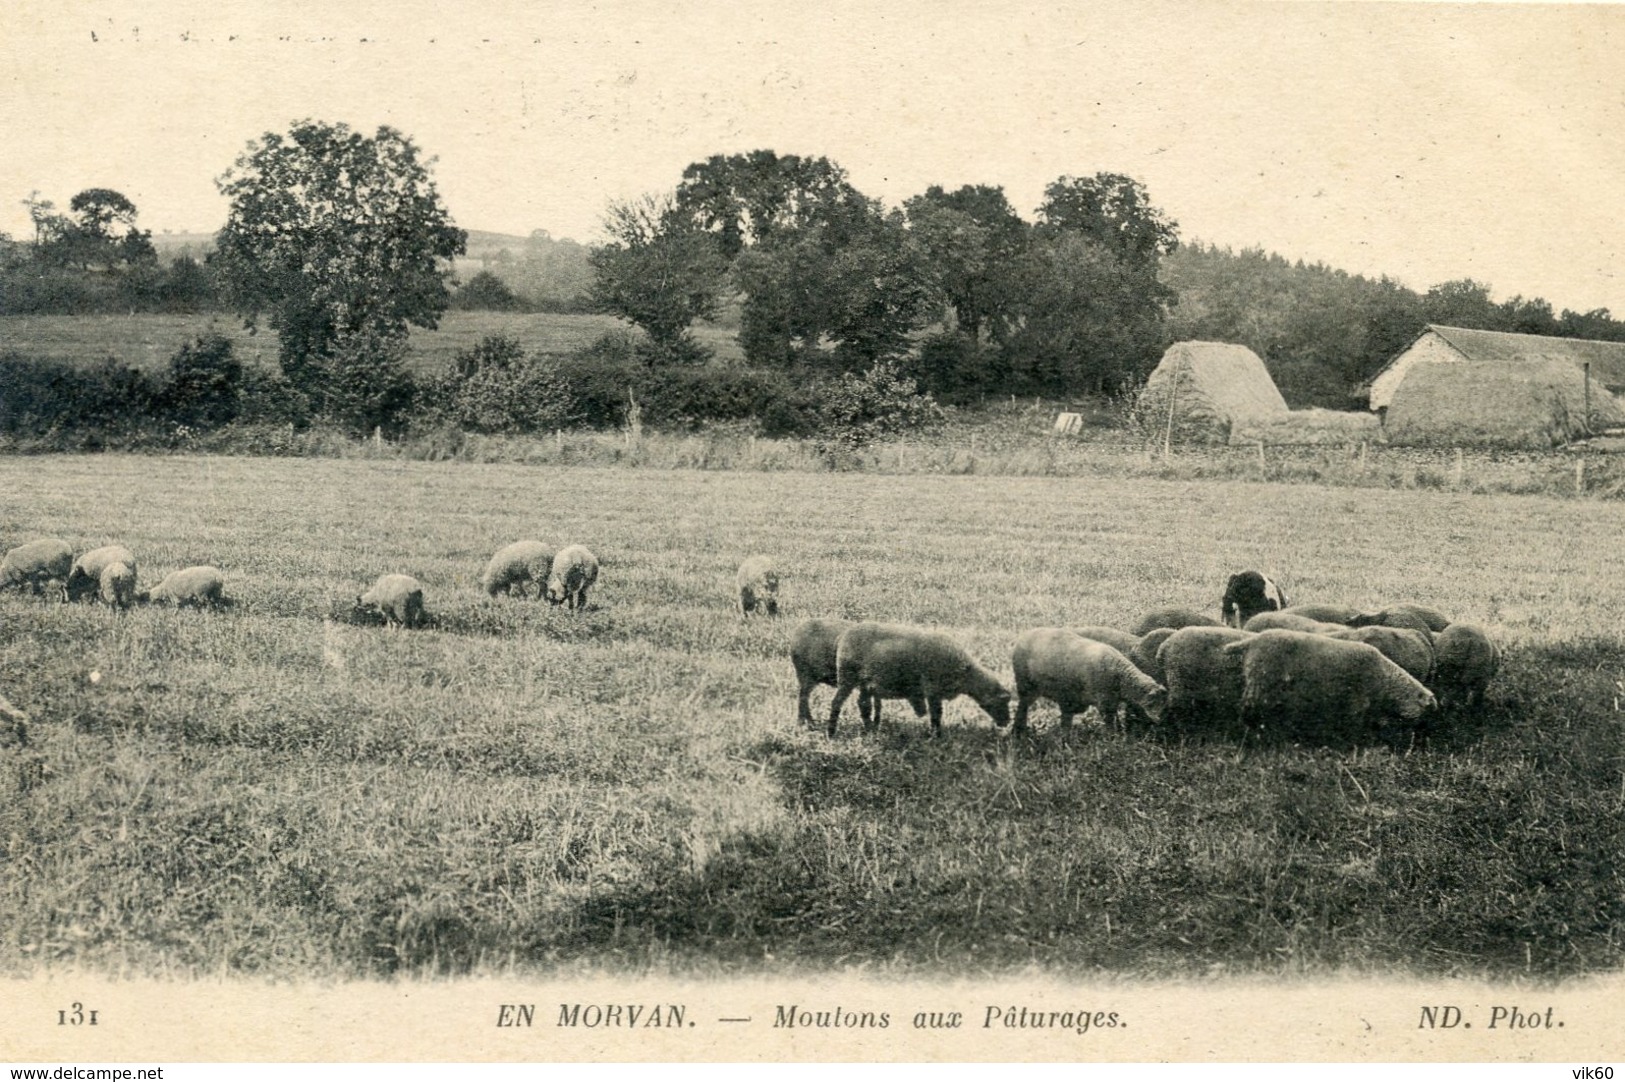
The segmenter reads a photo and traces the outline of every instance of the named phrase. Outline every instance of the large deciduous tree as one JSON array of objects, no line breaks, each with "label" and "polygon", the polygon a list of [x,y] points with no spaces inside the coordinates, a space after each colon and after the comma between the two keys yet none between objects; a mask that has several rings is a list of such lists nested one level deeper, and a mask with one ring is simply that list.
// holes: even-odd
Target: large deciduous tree
[{"label": "large deciduous tree", "polygon": [[433,328],[449,303],[450,260],[465,250],[466,233],[454,225],[431,178],[429,165],[409,138],[387,125],[368,138],[344,125],[307,120],[295,123],[287,134],[268,133],[254,141],[216,184],[231,203],[227,225],[220,231],[214,262],[228,301],[252,324],[263,314],[278,333],[280,358],[285,374],[317,407],[362,425],[384,420],[383,412],[400,406],[405,379],[401,365],[409,325]]},{"label": "large deciduous tree", "polygon": [[611,241],[590,251],[589,261],[593,274],[590,296],[594,308],[620,316],[645,330],[653,347],[648,357],[652,362],[700,358],[705,354],[687,332],[694,320],[714,317],[729,265],[711,236],[696,227],[691,219],[678,213],[671,194],[612,203],[602,224]]},{"label": "large deciduous tree", "polygon": [[972,345],[979,343],[983,330],[1010,319],[1018,287],[1013,273],[1027,245],[1029,228],[1010,205],[1001,187],[968,184],[951,193],[936,185],[905,202],[910,241],[917,251],[926,280],[945,305],[953,311],[955,329]]}]

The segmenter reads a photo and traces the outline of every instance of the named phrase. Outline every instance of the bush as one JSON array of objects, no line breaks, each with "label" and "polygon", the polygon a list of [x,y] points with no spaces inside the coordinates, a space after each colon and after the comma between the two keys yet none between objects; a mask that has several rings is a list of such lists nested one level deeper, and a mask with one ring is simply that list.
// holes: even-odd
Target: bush
[{"label": "bush", "polygon": [[379,427],[397,433],[408,419],[406,415],[416,397],[415,385],[405,366],[407,338],[362,331],[335,344],[332,354],[314,361],[321,377],[314,384],[321,388],[320,412],[353,433],[364,435]]},{"label": "bush", "polygon": [[942,420],[942,410],[930,395],[919,391],[915,380],[900,375],[895,362],[880,362],[861,375],[845,374],[831,387],[821,410],[826,448],[854,449],[884,437],[930,426]]},{"label": "bush", "polygon": [[921,341],[917,354],[904,361],[901,373],[916,378],[922,390],[956,402],[974,398],[990,388],[1009,386],[1011,376],[1009,366],[996,348],[983,346],[956,332],[949,331],[930,335]]},{"label": "bush", "polygon": [[540,354],[527,357],[519,343],[503,336],[489,336],[472,348],[456,355],[451,372],[431,386],[430,400],[444,421],[468,431],[488,433],[524,433],[562,427],[570,420],[571,394],[555,358]]},{"label": "bush", "polygon": [[463,310],[519,311],[525,309],[525,304],[508,286],[503,280],[491,272],[483,270],[474,275],[455,292],[451,300],[451,308]]},{"label": "bush", "polygon": [[233,421],[239,413],[243,379],[243,365],[233,357],[232,342],[222,334],[200,336],[194,343],[184,345],[171,358],[164,387],[160,396],[161,411],[174,423],[197,427],[215,427]]},{"label": "bush", "polygon": [[98,434],[124,434],[151,422],[161,390],[149,376],[112,358],[81,369],[56,361],[26,359],[13,353],[0,358],[0,387],[7,389],[0,396],[0,430],[17,435],[44,435],[55,431],[76,429]]}]

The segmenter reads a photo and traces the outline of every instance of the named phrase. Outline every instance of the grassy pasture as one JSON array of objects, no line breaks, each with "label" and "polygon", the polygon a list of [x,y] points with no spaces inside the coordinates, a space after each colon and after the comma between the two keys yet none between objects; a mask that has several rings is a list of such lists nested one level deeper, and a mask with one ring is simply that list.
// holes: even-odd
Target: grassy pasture
[{"label": "grassy pasture", "polygon": [[[264,327],[252,336],[237,318],[223,312],[192,315],[164,315],[0,316],[0,351],[13,351],[28,357],[86,364],[113,357],[126,364],[146,370],[161,369],[179,347],[202,334],[221,333],[232,339],[239,359],[274,368],[278,348],[275,333]],[[625,322],[608,315],[448,311],[435,330],[412,330],[410,364],[420,373],[442,371],[457,352],[469,348],[488,335],[503,334],[516,339],[529,351],[565,353],[591,344],[607,332],[630,328]],[[733,331],[702,324],[693,330],[698,339],[713,349],[721,360],[737,360],[743,357]]]},{"label": "grassy pasture", "polygon": [[[191,562],[221,565],[238,606],[221,614],[63,605],[0,594],[0,689],[34,715],[33,749],[0,748],[0,969],[13,974],[71,965],[124,974],[358,975],[547,969],[706,974],[843,967],[888,974],[1045,972],[1174,976],[1351,972],[1563,977],[1621,965],[1625,585],[1616,563],[1625,507],[1602,503],[1226,482],[691,472],[405,462],[96,456],[0,460],[0,546],[54,534],[82,549],[117,539],[137,552],[144,583]],[[1126,623],[1165,602],[1215,608],[1226,574],[1251,565],[1274,573],[1298,599],[1422,600],[1495,629],[1509,653],[1485,712],[1423,746],[1239,748],[1082,727],[1062,738],[1046,703],[1031,740],[1007,740],[965,699],[949,705],[942,740],[894,703],[880,735],[861,736],[852,705],[836,741],[798,727],[784,636],[804,614],[886,618],[949,627],[1008,680],[1010,642],[1035,624]],[[588,543],[604,563],[592,609],[578,617],[530,601],[485,599],[476,580],[490,551],[519,536]],[[412,634],[321,619],[390,569],[422,578],[436,627]],[[743,619],[730,610],[733,567],[749,551],[773,552],[786,570],[783,619]],[[29,785],[25,755],[41,755],[50,775]]]}]

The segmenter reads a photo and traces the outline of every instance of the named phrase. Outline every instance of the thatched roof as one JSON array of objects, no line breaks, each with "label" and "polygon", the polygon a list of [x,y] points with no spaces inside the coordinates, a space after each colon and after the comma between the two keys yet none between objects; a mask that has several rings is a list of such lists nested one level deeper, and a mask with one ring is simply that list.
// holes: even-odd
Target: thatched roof
[{"label": "thatched roof", "polygon": [[1312,408],[1275,414],[1236,426],[1231,432],[1231,444],[1247,444],[1262,443],[1269,446],[1322,445],[1333,444],[1344,445],[1383,441],[1383,433],[1377,415],[1367,412],[1351,412]]},{"label": "thatched roof", "polygon": [[[1567,356],[1506,353],[1492,357],[1477,355],[1469,364],[1417,363],[1393,392],[1383,426],[1391,443],[1449,446],[1486,446],[1539,449],[1560,445],[1588,430],[1584,373]],[[1606,427],[1625,423],[1625,408],[1595,381],[1590,389],[1591,427]],[[1526,338],[1531,336],[1496,335],[1501,338]]]},{"label": "thatched roof", "polygon": [[1170,346],[1150,376],[1139,401],[1148,426],[1162,426],[1172,403],[1176,439],[1223,443],[1228,439],[1232,428],[1288,411],[1287,405],[1260,358],[1244,345],[1187,340]]},{"label": "thatched roof", "polygon": [[1625,390],[1625,343],[1498,332],[1429,324],[1419,337],[1371,379],[1372,408],[1387,405],[1397,376],[1401,382],[1411,354],[1431,336],[1441,340],[1469,363],[1500,361],[1505,362],[1539,358],[1566,361],[1583,371],[1589,363],[1593,381],[1614,392]]}]

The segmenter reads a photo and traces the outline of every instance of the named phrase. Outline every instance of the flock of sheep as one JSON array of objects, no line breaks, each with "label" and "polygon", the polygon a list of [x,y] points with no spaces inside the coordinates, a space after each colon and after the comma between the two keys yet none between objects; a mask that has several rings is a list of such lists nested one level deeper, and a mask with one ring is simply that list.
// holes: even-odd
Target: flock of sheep
[{"label": "flock of sheep", "polygon": [[[1105,722],[1116,722],[1120,711],[1177,733],[1277,734],[1310,739],[1355,739],[1386,730],[1396,722],[1419,728],[1438,710],[1482,703],[1486,686],[1499,667],[1499,650],[1482,628],[1454,621],[1428,606],[1407,603],[1373,611],[1333,604],[1289,605],[1284,593],[1266,577],[1250,570],[1230,577],[1217,618],[1183,608],[1151,612],[1129,631],[1100,626],[1032,629],[1018,636],[1011,655],[1015,689],[1014,729],[1024,731],[1033,702],[1044,697],[1058,704],[1062,728],[1092,706]],[[790,653],[798,684],[798,717],[811,725],[810,692],[819,683],[835,687],[826,730],[834,737],[843,705],[855,690],[866,730],[877,728],[884,699],[902,699],[940,731],[943,701],[968,695],[1002,728],[1011,724],[1011,691],[959,644],[941,632],[896,625],[820,618],[803,621],[792,633]]]},{"label": "flock of sheep", "polygon": [[[1120,712],[1175,732],[1290,733],[1303,736],[1359,736],[1400,722],[1419,727],[1438,709],[1478,704],[1499,665],[1499,651],[1481,627],[1456,622],[1428,606],[1407,603],[1375,611],[1334,604],[1289,605],[1284,593],[1266,577],[1250,570],[1230,577],[1218,618],[1179,607],[1151,612],[1128,631],[1102,626],[1032,629],[1018,636],[1011,655],[1015,692],[943,632],[898,625],[822,618],[804,620],[792,631],[789,651],[798,684],[798,718],[811,725],[810,691],[821,683],[835,688],[826,730],[834,737],[843,705],[855,691],[866,730],[878,728],[885,699],[902,699],[938,733],[945,701],[968,695],[1000,726],[1025,731],[1033,702],[1044,697],[1058,704],[1062,728],[1092,706],[1104,722],[1116,722]],[[225,604],[223,572],[211,566],[188,567],[170,575],[151,591],[136,591],[137,559],[124,546],[107,545],[74,557],[66,542],[46,538],[13,548],[0,563],[0,588],[30,586],[37,593],[59,580],[64,601],[92,596],[121,609],[141,601],[216,607]],[[495,552],[480,580],[487,595],[535,596],[580,612],[600,572],[597,558],[576,543],[555,551],[541,542],[522,539]],[[422,583],[407,574],[385,574],[355,600],[357,609],[381,614],[387,624],[418,628],[425,620]],[[779,576],[770,558],[753,555],[739,566],[736,582],[739,612],[777,615]]]}]

